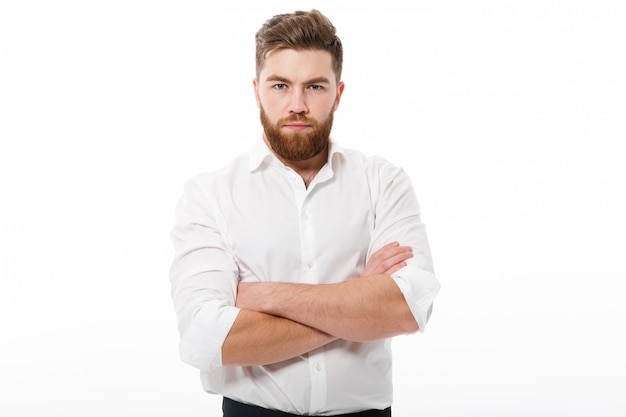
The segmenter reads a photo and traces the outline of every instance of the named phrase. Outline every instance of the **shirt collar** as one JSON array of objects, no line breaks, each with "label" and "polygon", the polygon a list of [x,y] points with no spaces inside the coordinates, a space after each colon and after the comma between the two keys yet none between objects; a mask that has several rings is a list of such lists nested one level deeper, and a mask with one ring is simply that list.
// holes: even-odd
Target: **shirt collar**
[{"label": "shirt collar", "polygon": [[275,164],[280,162],[268,147],[263,139],[262,135],[255,143],[249,154],[249,170],[252,172],[259,168],[262,164],[266,162]]},{"label": "shirt collar", "polygon": [[[281,161],[274,155],[261,136],[255,143],[249,154],[249,169],[251,172],[260,168],[263,164],[272,165],[283,165]],[[340,146],[330,137],[330,149],[328,159],[332,165],[336,155],[346,155],[346,150]]]}]

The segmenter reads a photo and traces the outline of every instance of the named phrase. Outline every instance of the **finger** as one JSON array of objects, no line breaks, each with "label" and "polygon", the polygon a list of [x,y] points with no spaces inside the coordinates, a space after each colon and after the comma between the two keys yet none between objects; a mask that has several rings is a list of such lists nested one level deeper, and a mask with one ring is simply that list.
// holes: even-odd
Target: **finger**
[{"label": "finger", "polygon": [[385,258],[385,254],[389,252],[389,251],[393,251],[395,248],[399,247],[399,243],[397,242],[392,242],[390,243],[385,245],[374,252],[370,258],[370,260],[375,259],[382,258],[380,257]]},{"label": "finger", "polygon": [[384,273],[386,274],[384,275],[388,275],[390,276],[401,269],[407,265],[407,263],[405,262],[401,262],[397,264],[396,264]]},{"label": "finger", "polygon": [[397,262],[398,259],[412,256],[412,248],[408,246],[397,246],[399,247],[392,248],[380,253],[376,259],[371,260],[373,264],[390,265],[390,262],[393,263]]},{"label": "finger", "polygon": [[361,276],[366,276],[380,274],[388,274],[388,270],[398,264],[405,261],[413,256],[411,247],[406,246],[404,247],[396,247],[384,253],[379,253],[377,258],[371,258]]},{"label": "finger", "polygon": [[384,246],[375,252],[370,258],[370,262],[381,262],[400,253],[413,251],[410,246],[401,246],[396,242],[392,243]]},{"label": "finger", "polygon": [[382,270],[386,272],[391,268],[395,266],[396,265],[400,264],[413,257],[413,253],[411,252],[403,252],[385,260],[381,265]]}]

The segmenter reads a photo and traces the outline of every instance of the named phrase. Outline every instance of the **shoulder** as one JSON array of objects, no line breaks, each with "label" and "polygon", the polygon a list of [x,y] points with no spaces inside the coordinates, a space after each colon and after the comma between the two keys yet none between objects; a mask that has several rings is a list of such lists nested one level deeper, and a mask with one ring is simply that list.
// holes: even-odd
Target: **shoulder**
[{"label": "shoulder", "polygon": [[347,148],[341,148],[333,155],[337,160],[337,164],[351,168],[361,170],[367,177],[370,182],[388,181],[398,176],[406,175],[403,169],[382,156],[376,155],[368,155],[359,150]]},{"label": "shoulder", "polygon": [[243,175],[250,172],[249,167],[249,153],[245,153],[240,155],[225,165],[222,166],[213,170],[202,172],[189,179],[187,183],[193,183],[203,188],[213,188],[221,186],[226,186],[236,180]]}]

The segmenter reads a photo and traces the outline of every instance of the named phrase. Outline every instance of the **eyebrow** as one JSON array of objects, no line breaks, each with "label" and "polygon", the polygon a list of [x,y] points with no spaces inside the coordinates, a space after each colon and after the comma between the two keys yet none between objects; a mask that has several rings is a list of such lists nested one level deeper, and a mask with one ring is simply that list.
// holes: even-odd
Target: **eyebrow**
[{"label": "eyebrow", "polygon": [[[268,82],[278,82],[288,84],[293,84],[293,82],[287,78],[276,75],[269,75],[265,81]],[[330,84],[330,80],[326,77],[320,76],[321,77],[316,77],[308,80],[303,83],[305,84],[319,84],[323,83]]]}]

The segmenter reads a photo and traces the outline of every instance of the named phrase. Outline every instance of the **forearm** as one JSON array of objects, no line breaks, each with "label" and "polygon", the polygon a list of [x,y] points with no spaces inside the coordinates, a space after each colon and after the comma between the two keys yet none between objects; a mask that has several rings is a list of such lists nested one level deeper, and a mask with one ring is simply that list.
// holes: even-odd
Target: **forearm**
[{"label": "forearm", "polygon": [[[243,294],[241,286],[237,302],[238,306],[289,319],[343,339],[355,341],[370,341],[418,331],[417,325],[403,295],[391,277],[387,275],[373,275],[355,280],[336,284],[320,285],[277,283],[257,283],[247,284]],[[255,294],[249,297],[245,294]]]},{"label": "forearm", "polygon": [[290,359],[303,354],[332,342],[336,337],[294,321],[251,310],[242,309],[234,323],[222,347],[222,365],[233,365],[244,366],[265,365]]}]

